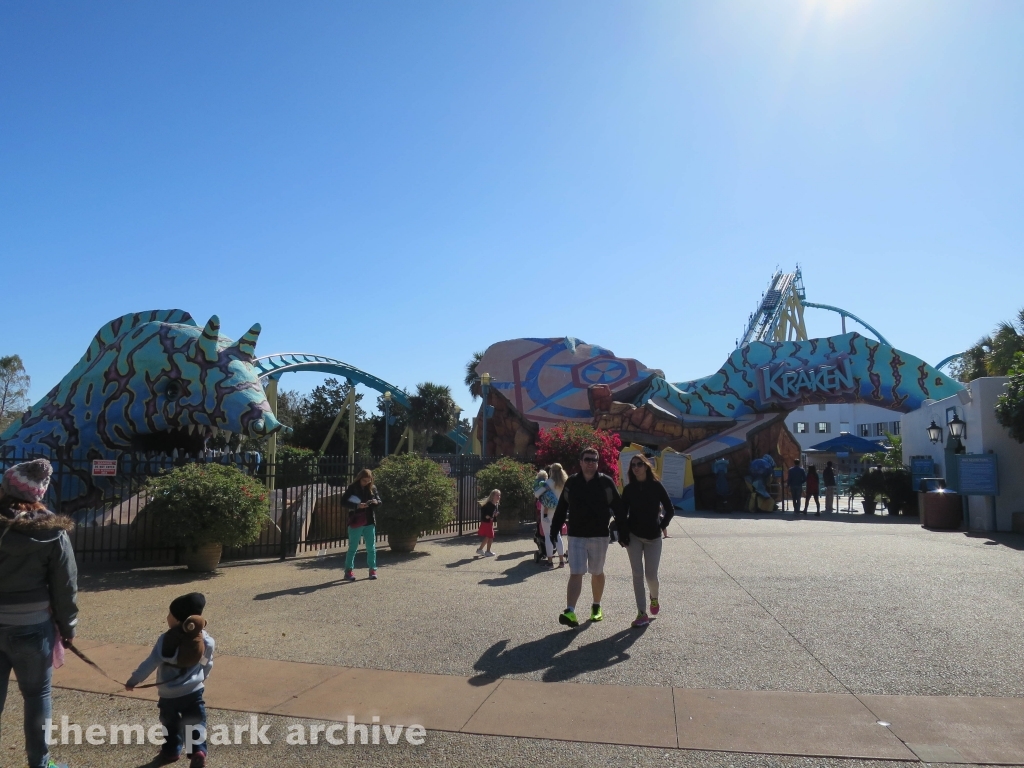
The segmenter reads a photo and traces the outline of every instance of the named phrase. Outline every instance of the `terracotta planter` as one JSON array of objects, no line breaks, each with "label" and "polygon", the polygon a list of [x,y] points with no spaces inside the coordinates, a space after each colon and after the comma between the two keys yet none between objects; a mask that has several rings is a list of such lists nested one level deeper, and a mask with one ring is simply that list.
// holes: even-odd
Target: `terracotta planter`
[{"label": "terracotta planter", "polygon": [[193,547],[189,547],[186,552],[186,563],[188,570],[198,572],[211,572],[215,571],[221,559],[223,547],[221,543],[207,543]]},{"label": "terracotta planter", "polygon": [[414,550],[418,540],[418,534],[402,534],[388,533],[388,540],[389,548],[394,552],[411,552]]},{"label": "terracotta planter", "polygon": [[865,499],[862,503],[865,515],[874,515],[875,513],[877,502],[873,500],[869,501]]}]

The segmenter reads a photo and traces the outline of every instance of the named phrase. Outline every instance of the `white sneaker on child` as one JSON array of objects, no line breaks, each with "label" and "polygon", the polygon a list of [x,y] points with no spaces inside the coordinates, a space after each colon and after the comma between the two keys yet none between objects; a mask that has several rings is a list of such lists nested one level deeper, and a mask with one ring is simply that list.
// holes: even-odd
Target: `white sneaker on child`
[{"label": "white sneaker on child", "polygon": [[485,554],[483,549],[481,547],[476,550],[476,554],[481,556]]}]

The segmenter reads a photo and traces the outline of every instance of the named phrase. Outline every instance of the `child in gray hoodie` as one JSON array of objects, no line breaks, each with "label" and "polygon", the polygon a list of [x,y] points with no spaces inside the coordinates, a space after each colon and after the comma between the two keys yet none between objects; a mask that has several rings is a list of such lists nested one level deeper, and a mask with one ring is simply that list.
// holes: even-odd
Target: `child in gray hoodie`
[{"label": "child in gray hoodie", "polygon": [[[126,690],[131,691],[155,671],[158,686],[160,721],[168,731],[166,739],[156,763],[162,765],[178,761],[184,738],[184,726],[202,725],[206,729],[206,712],[203,698],[204,682],[212,670],[215,641],[204,629],[206,623],[201,615],[205,605],[205,597],[199,593],[191,593],[172,600],[167,618],[169,630],[160,635],[150,655],[135,671],[125,685]],[[190,768],[204,768],[207,754],[206,739],[192,749]]]}]

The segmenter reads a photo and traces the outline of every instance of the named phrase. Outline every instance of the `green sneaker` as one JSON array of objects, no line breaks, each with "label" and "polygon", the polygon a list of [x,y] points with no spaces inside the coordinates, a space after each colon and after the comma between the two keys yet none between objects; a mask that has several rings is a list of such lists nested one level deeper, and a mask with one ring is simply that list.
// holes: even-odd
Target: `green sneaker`
[{"label": "green sneaker", "polygon": [[47,768],[68,768],[68,764],[64,763],[57,763],[51,758],[48,763]]},{"label": "green sneaker", "polygon": [[571,627],[577,627],[579,624],[578,618],[574,612],[567,609],[560,614],[558,619],[561,624]]},{"label": "green sneaker", "polygon": [[603,613],[600,605],[594,605],[591,612],[590,619],[593,622],[598,622],[603,620]]}]

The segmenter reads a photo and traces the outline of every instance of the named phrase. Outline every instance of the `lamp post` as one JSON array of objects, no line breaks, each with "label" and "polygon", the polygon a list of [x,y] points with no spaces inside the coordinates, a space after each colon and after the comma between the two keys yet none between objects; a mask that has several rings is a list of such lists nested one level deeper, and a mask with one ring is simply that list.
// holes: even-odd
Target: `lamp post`
[{"label": "lamp post", "polygon": [[930,425],[926,430],[928,434],[930,442],[934,444],[938,443],[941,438],[942,432],[941,427],[938,426],[934,420],[932,420]]},{"label": "lamp post", "polygon": [[385,452],[385,457],[389,456],[389,442],[390,420],[390,410],[392,399],[392,395],[390,391],[386,391],[383,397],[384,401],[385,423],[385,438],[384,442]]},{"label": "lamp post", "polygon": [[481,391],[483,403],[482,412],[482,423],[481,456],[486,458],[487,452],[487,429],[489,396],[489,389],[491,381],[490,373],[481,373],[480,379],[481,383]]}]

